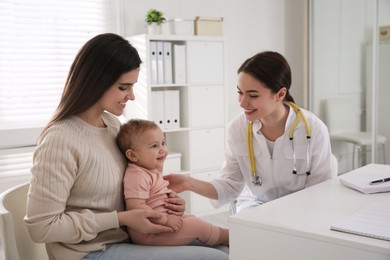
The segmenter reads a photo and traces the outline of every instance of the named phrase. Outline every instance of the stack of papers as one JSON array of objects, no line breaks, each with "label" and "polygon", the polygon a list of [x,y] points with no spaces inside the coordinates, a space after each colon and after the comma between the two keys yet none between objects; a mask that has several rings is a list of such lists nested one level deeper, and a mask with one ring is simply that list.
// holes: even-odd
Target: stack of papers
[{"label": "stack of papers", "polygon": [[390,204],[380,203],[379,202],[371,205],[331,225],[331,230],[339,231],[358,235],[390,241]]},{"label": "stack of papers", "polygon": [[344,185],[348,187],[359,191],[366,194],[384,192],[390,192],[390,181],[377,184],[370,184],[371,181],[382,179],[390,177],[390,173],[388,165],[376,164],[370,164],[363,167],[359,168],[340,176],[340,182]]}]

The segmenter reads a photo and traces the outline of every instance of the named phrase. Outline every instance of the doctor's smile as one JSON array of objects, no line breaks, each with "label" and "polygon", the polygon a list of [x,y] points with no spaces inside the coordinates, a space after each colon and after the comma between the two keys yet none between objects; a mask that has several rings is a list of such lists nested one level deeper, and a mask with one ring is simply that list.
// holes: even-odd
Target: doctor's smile
[{"label": "doctor's smile", "polygon": [[253,114],[258,110],[256,109],[252,109],[254,110],[244,110],[245,114],[249,116]]}]

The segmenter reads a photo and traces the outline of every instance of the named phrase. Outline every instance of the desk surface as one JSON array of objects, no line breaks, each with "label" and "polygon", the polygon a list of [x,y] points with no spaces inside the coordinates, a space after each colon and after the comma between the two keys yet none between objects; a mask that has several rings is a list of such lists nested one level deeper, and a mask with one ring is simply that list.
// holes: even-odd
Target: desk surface
[{"label": "desk surface", "polygon": [[[390,193],[380,193],[366,195],[344,186],[339,182],[339,178],[335,178],[254,208],[249,209],[229,218],[229,224],[231,237],[230,246],[231,259],[257,259],[263,255],[266,259],[297,259],[315,259],[343,259],[340,257],[354,257],[345,259],[380,259],[390,259],[390,242],[388,241],[339,232],[330,230],[330,224],[350,215],[367,206],[380,201],[390,204]],[[383,169],[390,172],[390,165],[382,165]],[[367,169],[371,169],[373,165],[366,165]],[[346,174],[353,174],[352,172]]]}]

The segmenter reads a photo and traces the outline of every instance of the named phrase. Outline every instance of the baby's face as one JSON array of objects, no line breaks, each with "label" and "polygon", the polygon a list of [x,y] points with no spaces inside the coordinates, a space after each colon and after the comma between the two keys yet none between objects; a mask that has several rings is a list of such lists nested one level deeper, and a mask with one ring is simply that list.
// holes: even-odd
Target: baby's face
[{"label": "baby's face", "polygon": [[162,171],[164,163],[168,153],[168,149],[165,142],[165,138],[163,133],[159,127],[154,129],[150,129],[146,131],[139,137],[133,150],[137,159],[136,164],[150,170],[157,169],[160,171]]}]

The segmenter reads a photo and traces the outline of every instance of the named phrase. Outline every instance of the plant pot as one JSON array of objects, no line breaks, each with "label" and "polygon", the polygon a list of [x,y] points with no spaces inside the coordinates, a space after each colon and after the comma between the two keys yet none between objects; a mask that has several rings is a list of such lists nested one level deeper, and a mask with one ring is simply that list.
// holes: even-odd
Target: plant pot
[{"label": "plant pot", "polygon": [[157,24],[158,23],[153,23],[147,26],[148,32],[148,34],[161,34],[162,32],[162,26]]}]

